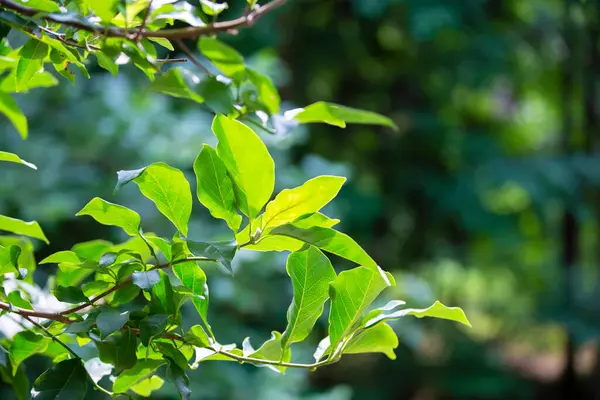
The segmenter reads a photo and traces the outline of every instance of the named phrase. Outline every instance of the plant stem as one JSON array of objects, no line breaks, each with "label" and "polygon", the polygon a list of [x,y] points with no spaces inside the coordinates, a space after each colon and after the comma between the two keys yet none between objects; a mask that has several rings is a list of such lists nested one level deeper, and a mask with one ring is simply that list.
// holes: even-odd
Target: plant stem
[{"label": "plant stem", "polygon": [[293,368],[297,368],[308,369],[313,370],[319,367],[334,363],[337,361],[332,361],[326,360],[310,364],[303,364],[287,362],[279,361],[266,360],[249,357],[241,356],[222,350],[218,350],[217,353],[231,358],[240,362],[245,362],[255,364],[259,364],[275,366],[279,366]]},{"label": "plant stem", "polygon": [[24,319],[31,323],[35,326],[40,329],[49,337],[54,341],[63,347],[74,357],[78,359],[82,360],[80,356],[75,353],[70,347],[63,342],[56,336],[51,333],[47,328],[36,322],[34,320],[27,316],[22,316]]}]

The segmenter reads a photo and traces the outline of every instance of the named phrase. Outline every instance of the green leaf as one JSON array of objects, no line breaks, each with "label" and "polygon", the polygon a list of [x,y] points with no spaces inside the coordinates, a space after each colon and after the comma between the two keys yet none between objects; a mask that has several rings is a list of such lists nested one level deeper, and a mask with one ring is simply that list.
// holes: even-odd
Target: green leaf
[{"label": "green leaf", "polygon": [[37,393],[33,398],[37,400],[54,400],[56,399],[83,400],[86,395],[89,377],[80,359],[68,359],[60,362],[45,372],[37,378],[34,384],[34,389]]},{"label": "green leaf", "polygon": [[31,39],[20,49],[18,63],[16,69],[16,88],[17,92],[23,90],[36,73],[37,73],[42,69],[44,58],[48,55],[49,49],[48,45],[37,39]]},{"label": "green leaf", "polygon": [[204,242],[188,240],[187,244],[191,252],[196,256],[202,256],[218,260],[220,264],[224,266],[229,272],[233,272],[231,263],[237,251],[237,243],[234,241]]},{"label": "green leaf", "polygon": [[[244,356],[263,360],[280,361],[289,362],[291,359],[291,351],[283,346],[281,340],[282,334],[273,330],[271,338],[262,345],[258,350],[254,351],[249,341],[249,337],[245,339],[243,344],[244,348]],[[263,365],[277,372],[284,373],[287,367],[277,366]],[[259,364],[258,366],[264,366]]]},{"label": "green leaf", "polygon": [[39,239],[48,244],[50,243],[44,234],[38,223],[34,221],[28,222],[23,221],[18,219],[11,218],[6,216],[0,215],[0,231],[7,231],[18,235],[22,235]]},{"label": "green leaf", "polygon": [[19,258],[22,252],[22,250],[19,246],[15,245],[11,245],[7,247],[0,246],[0,273],[5,274],[3,273],[14,272],[20,275],[19,266]]},{"label": "green leaf", "polygon": [[389,127],[397,131],[398,128],[391,119],[373,112],[348,107],[331,103],[323,102],[318,102],[301,109],[293,110],[286,112],[286,117],[293,119],[300,123],[310,123],[321,122],[340,127],[345,128],[347,123],[381,125]]},{"label": "green leaf", "polygon": [[113,297],[110,303],[112,306],[116,306],[128,304],[134,300],[138,296],[140,292],[140,288],[134,285],[126,285],[115,292]]},{"label": "green leaf", "polygon": [[396,334],[390,326],[384,323],[380,323],[373,326],[360,332],[353,337],[345,347],[343,351],[344,354],[373,353],[383,353],[390,359],[395,360],[396,356],[393,349],[397,348],[399,343]]},{"label": "green leaf", "polygon": [[13,374],[15,373],[19,365],[26,359],[35,354],[42,353],[46,351],[50,342],[48,338],[30,331],[22,331],[15,335],[11,344],[10,352],[13,362]]},{"label": "green leaf", "polygon": [[99,351],[99,357],[102,362],[112,364],[118,372],[124,370],[131,368],[136,364],[137,360],[136,352],[137,348],[137,335],[129,327],[127,329],[114,335],[108,337],[102,341],[94,341]]},{"label": "green leaf", "polygon": [[291,253],[288,259],[286,269],[291,279],[294,292],[294,297],[287,313],[288,324],[281,340],[282,349],[286,350],[290,344],[302,341],[309,335],[318,318],[322,314],[325,303],[329,297],[329,283],[336,278],[336,273],[327,257],[315,247],[309,246],[301,251]]},{"label": "green leaf", "polygon": [[405,304],[404,302],[396,301],[391,301],[385,306],[381,308],[373,310],[366,315],[364,319],[364,326],[367,328],[376,324],[381,321],[391,320],[401,318],[405,316],[414,316],[418,318],[430,317],[455,321],[471,327],[471,325],[463,310],[457,307],[448,307],[438,301],[428,308],[424,309],[406,309],[394,311],[398,306]]},{"label": "green leaf", "polygon": [[74,251],[59,251],[47,257],[40,262],[40,264],[57,263],[55,264],[64,263],[80,264],[82,261]]},{"label": "green leaf", "polygon": [[344,340],[347,336],[352,334],[355,328],[355,324],[360,321],[364,312],[369,306],[385,288],[389,286],[378,271],[364,267],[358,267],[351,270],[341,272],[335,280],[330,285],[330,289],[331,305],[329,319],[329,335],[335,355],[337,351],[338,344]]},{"label": "green leaf", "polygon": [[159,75],[155,79],[150,85],[148,89],[155,92],[172,96],[178,98],[182,98],[192,100],[198,103],[204,103],[204,99],[193,91],[190,88],[184,77],[185,74],[190,74],[189,72],[180,67],[169,69],[166,73]]},{"label": "green leaf", "polygon": [[147,317],[140,321],[140,338],[142,343],[146,346],[148,345],[150,338],[154,337],[160,334],[165,330],[168,320],[168,315],[155,314]]},{"label": "green leaf", "polygon": [[93,0],[88,3],[91,11],[97,16],[101,18],[103,21],[110,22],[116,13],[116,9],[115,5],[117,4],[118,0]]},{"label": "green leaf", "polygon": [[24,309],[33,310],[33,308],[29,301],[26,300],[22,298],[21,293],[18,291],[12,291],[7,296],[10,304],[17,307]]},{"label": "green leaf", "polygon": [[218,15],[226,9],[228,8],[228,4],[226,3],[217,3],[216,0],[215,1],[211,0],[200,0],[201,7],[203,12],[208,15],[210,16],[214,16]]},{"label": "green leaf", "polygon": [[121,227],[129,236],[138,236],[140,229],[140,217],[138,213],[123,206],[108,202],[100,198],[96,197],[89,202],[83,209],[76,214],[76,216],[88,215],[95,219],[98,222],[104,225]]},{"label": "green leaf", "polygon": [[231,230],[237,231],[243,218],[236,212],[236,200],[232,181],[228,174],[224,163],[219,157],[214,149],[205,143],[203,148],[197,157],[194,163],[194,169],[197,180],[197,196],[199,200],[209,211],[213,217],[224,219]]},{"label": "green leaf", "polygon": [[169,40],[165,38],[155,37],[149,37],[147,39],[158,44],[163,47],[169,50],[174,51],[174,47],[173,46]]},{"label": "green leaf", "polygon": [[164,380],[158,376],[152,376],[143,380],[137,384],[130,387],[131,390],[142,397],[147,398],[151,396],[152,392],[157,390],[161,388],[164,382]]},{"label": "green leaf", "polygon": [[258,214],[273,192],[274,184],[274,162],[262,140],[249,128],[240,122],[218,114],[213,121],[212,130],[219,140],[217,148],[217,153],[225,165],[233,181],[238,206],[248,217],[253,218]]},{"label": "green leaf", "polygon": [[158,162],[140,170],[118,172],[119,180],[117,188],[131,181],[137,184],[143,194],[152,201],[153,201],[161,213],[167,217],[183,235],[187,236],[188,230],[188,224],[192,208],[192,199],[190,186],[183,173],[179,170],[170,166],[165,163]]},{"label": "green leaf", "polygon": [[129,319],[129,311],[121,312],[117,310],[113,309],[106,309],[101,311],[96,320],[96,323],[102,337],[106,337],[112,333],[119,330],[126,324]]},{"label": "green leaf", "polygon": [[160,251],[166,259],[168,261],[172,261],[171,244],[167,239],[148,234],[144,234],[145,239],[152,244],[155,249]]},{"label": "green leaf", "polygon": [[212,343],[207,334],[204,330],[200,325],[193,325],[188,331],[185,335],[185,342],[190,344],[196,347],[209,347]]},{"label": "green leaf", "polygon": [[114,382],[113,387],[113,391],[116,393],[124,393],[132,387],[151,377],[157,369],[167,362],[163,360],[149,359],[143,360],[139,359],[133,368],[126,370],[119,375]]},{"label": "green leaf", "polygon": [[31,386],[25,370],[23,366],[20,366],[15,374],[12,378],[12,387],[16,395],[18,400],[26,400],[30,398]]},{"label": "green leaf", "polygon": [[59,301],[69,303],[79,303],[88,302],[89,300],[83,293],[82,289],[79,287],[75,287],[71,286],[67,287],[58,285],[53,291],[54,295]]},{"label": "green leaf", "polygon": [[208,326],[208,316],[209,292],[206,275],[202,269],[194,262],[186,262],[177,264],[172,267],[174,273],[184,286],[191,290],[196,296],[192,298],[192,302],[206,326]]},{"label": "green leaf", "polygon": [[226,75],[233,78],[239,79],[245,70],[244,60],[241,54],[236,50],[217,39],[207,36],[202,36],[198,42],[198,47],[201,53],[208,59],[222,72]]},{"label": "green leaf", "polygon": [[177,366],[183,370],[187,369],[188,365],[186,357],[176,348],[172,344],[163,342],[158,342],[158,341],[153,344],[155,344],[159,352],[163,354],[164,356],[169,358],[175,362]]},{"label": "green leaf", "polygon": [[50,73],[46,71],[41,72],[37,73],[25,84],[20,87],[18,91],[17,87],[16,74],[16,68],[4,79],[0,85],[0,90],[7,93],[22,92],[27,92],[30,90],[35,88],[56,86],[58,84],[58,80]]},{"label": "green leaf", "polygon": [[132,275],[132,280],[135,285],[144,290],[150,291],[154,285],[155,285],[159,282],[161,278],[159,272],[156,270],[150,270],[152,271],[138,272],[134,272]]},{"label": "green leaf", "polygon": [[9,119],[13,125],[17,130],[23,139],[26,139],[28,135],[28,125],[27,120],[13,98],[6,93],[0,91],[0,113],[5,115]]},{"label": "green leaf", "polygon": [[268,203],[262,219],[262,227],[263,231],[269,227],[279,226],[294,221],[303,215],[319,211],[323,207],[333,199],[338,193],[346,179],[342,177],[330,176],[320,176],[309,180],[299,187],[284,190],[279,193],[274,200]]},{"label": "green leaf", "polygon": [[42,11],[49,13],[60,12],[60,8],[58,6],[54,1],[48,0],[15,0],[18,2],[26,6]]},{"label": "green leaf", "polygon": [[173,314],[177,311],[174,299],[173,289],[169,280],[169,278],[163,271],[159,271],[161,278],[151,289],[151,296],[150,311],[154,314]]},{"label": "green leaf", "polygon": [[22,164],[31,168],[37,171],[37,167],[33,164],[21,159],[20,157],[15,154],[7,152],[0,151],[0,161],[12,162],[15,163]]},{"label": "green leaf", "polygon": [[205,105],[216,114],[220,114],[229,115],[235,112],[234,102],[235,103],[233,94],[229,86],[226,84],[213,77],[207,77],[201,81],[197,88],[197,91],[204,100]]},{"label": "green leaf", "polygon": [[[314,246],[326,251],[332,253],[361,265],[377,271],[379,268],[375,261],[351,238],[347,235],[330,228],[318,227],[305,228],[300,228],[292,224],[287,224],[274,228],[269,235],[279,235],[296,239]],[[389,286],[394,284],[393,278],[390,275]],[[385,281],[387,279],[385,275],[381,274]]]},{"label": "green leaf", "polygon": [[260,103],[264,104],[268,112],[273,115],[279,113],[281,100],[278,91],[269,77],[251,69],[247,69],[247,73],[248,77],[256,89]]},{"label": "green leaf", "polygon": [[115,77],[117,76],[119,67],[114,60],[105,53],[101,51],[98,51],[93,53],[96,57],[98,61],[98,65],[108,71]]},{"label": "green leaf", "polygon": [[185,373],[185,369],[187,369],[187,362],[184,368],[180,367],[179,363],[176,362],[169,357],[169,363],[166,376],[169,381],[173,383],[176,387],[179,393],[181,400],[189,400],[191,394],[191,390],[189,388],[189,379]]}]

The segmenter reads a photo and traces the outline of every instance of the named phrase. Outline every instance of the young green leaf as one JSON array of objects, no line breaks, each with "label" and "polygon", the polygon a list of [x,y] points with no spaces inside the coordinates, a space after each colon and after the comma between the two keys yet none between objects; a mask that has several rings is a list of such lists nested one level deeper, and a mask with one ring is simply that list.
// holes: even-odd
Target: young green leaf
[{"label": "young green leaf", "polygon": [[[329,319],[329,335],[335,355],[339,344],[355,331],[355,326],[361,319],[364,312],[383,290],[389,285],[379,272],[370,268],[362,267],[357,267],[353,269],[341,272],[335,280],[330,285],[331,305]],[[392,279],[390,274],[389,280]]]},{"label": "young green leaf", "polygon": [[122,372],[115,380],[113,386],[113,391],[116,393],[125,393],[133,386],[151,377],[156,371],[156,370],[167,362],[163,360],[149,359],[139,359],[133,367]]},{"label": "young green leaf", "polygon": [[137,384],[130,387],[133,392],[145,398],[149,398],[151,396],[152,392],[157,390],[161,388],[164,382],[164,380],[158,376],[150,376]]},{"label": "young green leaf", "polygon": [[161,279],[159,272],[156,270],[149,271],[143,271],[141,272],[137,271],[132,274],[132,280],[135,285],[144,290],[150,291]]},{"label": "young green leaf", "polygon": [[240,122],[218,114],[213,121],[212,130],[219,140],[217,148],[217,153],[225,165],[233,181],[238,206],[249,218],[253,218],[258,214],[273,192],[274,184],[274,162],[262,140],[249,128]]},{"label": "young green leaf", "polygon": [[13,98],[8,94],[0,91],[0,114],[4,114],[11,122],[23,139],[26,139],[28,135],[28,125],[27,120]]},{"label": "young green leaf", "polygon": [[399,129],[391,119],[379,114],[369,111],[352,108],[336,104],[324,102],[318,102],[301,109],[291,110],[286,113],[286,117],[294,120],[300,123],[310,123],[321,122],[340,127],[345,128],[347,123],[381,125],[389,127],[395,130]]},{"label": "young green leaf", "polygon": [[264,105],[269,114],[278,114],[280,109],[280,104],[281,100],[278,92],[276,88],[269,77],[251,69],[246,70],[248,77],[257,90],[258,98],[260,102]]},{"label": "young green leaf", "polygon": [[37,393],[33,398],[37,400],[71,399],[76,400],[83,400],[86,395],[89,377],[82,363],[81,359],[68,359],[60,362],[45,372],[37,378],[34,384],[34,389]]},{"label": "young green leaf", "polygon": [[131,368],[136,364],[137,360],[136,351],[138,342],[137,341],[137,335],[129,327],[127,329],[114,335],[112,335],[101,341],[94,341],[99,352],[99,357],[101,361],[113,365],[117,372]]},{"label": "young green leaf", "polygon": [[346,179],[342,177],[330,176],[320,176],[309,180],[299,187],[291,189],[285,189],[278,194],[275,199],[267,204],[265,212],[262,219],[262,227],[263,231],[269,227],[279,226],[293,221],[306,214],[317,212],[334,198],[338,193]]},{"label": "young green leaf", "polygon": [[18,235],[22,235],[32,237],[43,241],[49,245],[49,242],[38,223],[34,221],[28,222],[6,216],[0,215],[0,231],[7,231]]},{"label": "young green leaf", "polygon": [[29,1],[22,0],[18,0],[18,2],[23,3],[30,7],[44,12],[51,13],[60,12],[60,8],[58,6],[54,1],[48,0],[27,0]]},{"label": "young green leaf", "polygon": [[37,73],[41,70],[43,66],[44,58],[48,55],[49,49],[48,45],[37,39],[31,39],[20,49],[18,63],[16,69],[16,90],[21,91],[33,77]]},{"label": "young green leaf", "polygon": [[245,70],[244,60],[241,54],[228,45],[217,39],[207,36],[202,36],[198,42],[199,51],[219,69],[223,73],[228,76],[238,80]]},{"label": "young green leaf", "polygon": [[[279,332],[273,330],[271,338],[264,343],[258,350],[254,350],[251,345],[248,338],[245,339],[243,344],[244,348],[244,355],[252,358],[265,360],[289,362],[291,359],[291,350],[288,348],[283,346],[281,342],[282,336]],[[276,366],[264,365],[276,372],[284,373],[287,368],[282,366]],[[263,365],[257,364],[259,366]]]},{"label": "young green leaf", "polygon": [[158,342],[158,341],[154,343],[160,353],[174,361],[178,367],[179,366],[182,370],[188,369],[188,365],[186,357],[176,348],[172,344],[163,342]]},{"label": "young green leaf", "polygon": [[185,335],[185,342],[190,344],[196,347],[209,347],[212,343],[207,334],[204,330],[200,325],[193,325],[188,331]]},{"label": "young green leaf", "polygon": [[14,272],[20,275],[19,268],[19,263],[18,261],[22,251],[20,247],[15,245],[11,245],[7,247],[0,246],[0,273],[4,274],[5,273]]},{"label": "young green leaf", "polygon": [[210,16],[214,16],[218,15],[226,9],[228,8],[228,4],[226,3],[217,3],[216,0],[215,1],[211,0],[200,0],[201,7],[203,12],[208,15]]},{"label": "young green leaf", "polygon": [[323,311],[324,305],[329,297],[329,283],[335,279],[336,273],[327,257],[315,247],[309,246],[301,251],[291,253],[288,259],[286,269],[291,279],[294,292],[293,301],[288,310],[287,314],[288,324],[281,338],[281,344],[284,351],[288,348],[290,344],[302,341],[308,336],[317,320]]},{"label": "young green leaf", "polygon": [[151,289],[151,295],[150,312],[154,314],[165,314],[169,315],[176,313],[176,305],[174,301],[174,292],[168,276],[163,271],[159,271],[161,278]]},{"label": "young green leaf", "polygon": [[220,264],[224,266],[229,272],[233,272],[231,263],[237,251],[237,243],[234,241],[206,242],[201,242],[189,240],[187,242],[189,250],[196,256],[202,256],[218,260]]},{"label": "young green leaf", "polygon": [[76,216],[88,215],[95,219],[98,222],[104,225],[121,227],[129,236],[137,236],[140,231],[140,217],[138,213],[123,206],[108,202],[100,198],[96,197],[89,202],[83,209],[76,214]]},{"label": "young green leaf", "polygon": [[33,164],[26,161],[20,158],[20,157],[13,153],[6,152],[0,151],[0,161],[3,161],[16,163],[24,165],[29,167],[37,171],[37,167]]},{"label": "young green leaf", "polygon": [[105,53],[101,51],[98,51],[94,53],[98,61],[98,65],[108,71],[115,77],[117,76],[119,67],[112,58]]},{"label": "young green leaf", "polygon": [[234,106],[235,102],[233,93],[230,86],[213,77],[206,77],[201,81],[197,87],[197,91],[204,100],[206,106],[216,114],[220,114],[229,115],[235,112],[236,108]]},{"label": "young green leaf", "polygon": [[18,291],[13,291],[9,293],[7,297],[11,305],[24,309],[33,310],[33,308],[30,302],[22,298],[21,293]]},{"label": "young green leaf", "polygon": [[194,169],[197,180],[197,195],[199,200],[210,212],[213,217],[224,219],[229,227],[234,231],[238,230],[243,218],[236,212],[236,200],[232,181],[227,172],[226,166],[219,157],[214,149],[208,145],[204,144],[203,148],[194,162]]},{"label": "young green leaf", "polygon": [[[343,354],[376,353],[383,353],[391,359],[394,360],[396,357],[394,350],[399,344],[397,336],[391,327],[384,323],[380,323],[360,331],[350,339],[343,349]],[[326,337],[319,345],[314,355],[316,361],[320,360],[325,356],[329,355],[331,351],[329,337]]]},{"label": "young green leaf", "polygon": [[147,89],[155,92],[164,94],[179,98],[183,98],[192,100],[198,103],[203,103],[204,99],[193,90],[189,86],[184,77],[186,73],[190,73],[182,68],[170,68],[167,72],[156,77]]},{"label": "young green leaf", "polygon": [[[165,355],[165,356],[169,362],[166,375],[167,379],[175,385],[180,395],[180,400],[190,400],[191,391],[189,388],[189,379],[185,373],[188,366],[186,361],[184,368],[169,356]],[[172,346],[171,346],[176,352],[180,352]],[[160,344],[167,345],[162,343]]]},{"label": "young green leaf", "polygon": [[40,264],[56,263],[57,264],[61,263],[80,264],[82,261],[74,251],[59,251],[47,257],[40,262]]},{"label": "young green leaf", "polygon": [[46,337],[35,333],[31,331],[23,331],[16,334],[13,338],[10,349],[10,352],[12,360],[13,374],[15,373],[19,365],[26,359],[35,354],[42,353],[46,351],[50,342],[50,340]]},{"label": "young green leaf", "polygon": [[58,285],[53,291],[54,296],[61,302],[72,303],[74,304],[79,303],[88,302],[89,300],[83,293],[81,288],[72,286],[67,287]]},{"label": "young green leaf", "polygon": [[117,188],[130,181],[135,182],[145,196],[154,202],[160,212],[169,219],[182,234],[187,236],[188,230],[188,224],[192,208],[192,199],[190,186],[183,173],[179,170],[170,166],[165,163],[159,162],[140,170],[130,171],[119,171],[119,180]]},{"label": "young green leaf", "polygon": [[174,273],[184,286],[191,290],[195,297],[192,298],[192,302],[204,323],[208,328],[208,314],[209,292],[206,275],[202,269],[194,262],[186,262],[173,265],[173,270]]},{"label": "young green leaf", "polygon": [[112,333],[119,330],[126,324],[129,319],[129,311],[121,312],[114,309],[105,309],[97,316],[96,321],[97,326],[103,339]]},{"label": "young green leaf", "polygon": [[457,307],[448,307],[438,301],[437,301],[431,306],[425,309],[406,309],[394,311],[397,306],[404,304],[404,302],[397,302],[392,301],[382,308],[373,310],[366,315],[364,319],[364,326],[367,328],[376,324],[381,321],[391,320],[401,318],[405,316],[414,316],[418,318],[430,317],[455,321],[471,327],[471,325],[463,310]]}]

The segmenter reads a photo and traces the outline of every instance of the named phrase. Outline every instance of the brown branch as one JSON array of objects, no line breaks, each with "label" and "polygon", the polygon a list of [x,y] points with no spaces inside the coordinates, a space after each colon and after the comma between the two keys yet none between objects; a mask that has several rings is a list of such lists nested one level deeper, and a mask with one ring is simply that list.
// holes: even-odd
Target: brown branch
[{"label": "brown branch", "polygon": [[138,29],[135,37],[135,41],[139,42],[141,40],[143,32],[145,32],[152,5],[153,0],[150,0],[145,12],[144,16],[142,20],[142,23]]},{"label": "brown branch", "polygon": [[185,43],[184,43],[182,39],[176,39],[175,42],[188,57],[191,62],[204,72],[204,73],[209,76],[213,76],[212,75],[208,69],[203,65],[199,62],[192,52]]},{"label": "brown branch", "polygon": [[188,61],[188,59],[184,58],[175,58],[171,59],[156,59],[156,62],[161,63],[184,63]]},{"label": "brown branch", "polygon": [[44,312],[40,311],[30,310],[20,308],[12,306],[12,305],[0,302],[0,309],[9,311],[22,316],[25,318],[28,317],[34,317],[46,319],[53,320],[67,324],[69,324],[74,321],[72,321],[65,317],[57,313]]},{"label": "brown branch", "polygon": [[[255,9],[247,14],[232,20],[212,23],[205,26],[170,29],[166,29],[157,31],[145,31],[141,32],[137,29],[125,29],[113,26],[107,27],[94,24],[86,20],[78,18],[74,18],[65,14],[53,13],[40,16],[43,20],[75,28],[81,30],[95,33],[105,37],[120,37],[128,39],[135,39],[138,32],[143,37],[155,37],[169,39],[173,40],[178,39],[191,38],[223,32],[234,32],[241,27],[251,26],[260,17],[284,4],[287,0],[275,0]],[[12,0],[0,0],[0,6],[23,16],[33,17],[42,14],[39,10],[25,6]]]}]

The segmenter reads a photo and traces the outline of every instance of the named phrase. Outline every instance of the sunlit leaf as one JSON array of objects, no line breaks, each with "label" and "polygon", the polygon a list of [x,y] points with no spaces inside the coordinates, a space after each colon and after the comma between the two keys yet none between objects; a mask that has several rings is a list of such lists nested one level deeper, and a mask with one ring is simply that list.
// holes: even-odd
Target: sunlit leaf
[{"label": "sunlit leaf", "polygon": [[198,103],[203,103],[204,99],[193,90],[189,86],[184,77],[185,71],[183,68],[177,67],[179,68],[171,68],[165,73],[156,77],[147,89],[152,91],[169,95],[174,97],[192,100]]},{"label": "sunlit leaf", "polygon": [[140,216],[134,211],[122,206],[108,202],[100,198],[96,197],[89,202],[83,209],[76,214],[76,216],[88,215],[95,219],[98,222],[104,225],[121,227],[129,236],[138,236],[140,229]]},{"label": "sunlit leaf", "polygon": [[238,78],[245,70],[244,60],[241,54],[230,46],[215,38],[207,36],[202,36],[198,42],[198,47],[201,53],[208,59],[222,72],[229,77]]},{"label": "sunlit leaf", "polygon": [[200,0],[201,7],[203,12],[208,15],[210,16],[214,16],[218,15],[226,9],[228,8],[228,4],[226,3],[219,3],[215,0],[216,1],[210,0]]},{"label": "sunlit leaf", "polygon": [[49,245],[49,242],[38,223],[34,221],[28,222],[6,216],[0,215],[0,231],[5,231],[13,233],[18,235],[22,235],[42,240]]},{"label": "sunlit leaf", "polygon": [[399,129],[391,119],[379,114],[369,111],[352,108],[336,104],[324,102],[318,102],[301,109],[291,110],[285,113],[285,116],[300,123],[313,123],[320,122],[344,128],[347,123],[381,125],[389,127],[395,130]]},{"label": "sunlit leaf", "polygon": [[157,284],[160,280],[160,273],[156,270],[149,271],[134,272],[132,275],[132,280],[135,285],[142,289],[147,290],[151,290],[153,286]]},{"label": "sunlit leaf", "polygon": [[13,125],[17,130],[23,139],[27,138],[28,134],[28,126],[27,121],[25,117],[13,98],[8,94],[0,91],[0,113],[5,115],[9,119]]},{"label": "sunlit leaf", "polygon": [[89,300],[83,293],[81,288],[71,286],[67,287],[58,285],[53,291],[54,296],[61,302],[72,303],[81,303],[89,301]]},{"label": "sunlit leaf", "polygon": [[13,363],[13,374],[15,373],[18,366],[26,359],[35,354],[42,353],[47,349],[50,342],[48,338],[30,331],[23,331],[16,334],[13,338],[10,349],[10,352]]},{"label": "sunlit leaf", "polygon": [[414,316],[418,318],[430,317],[449,320],[459,322],[470,327],[472,327],[463,310],[457,307],[448,307],[438,301],[428,308],[424,309],[408,309],[396,310],[397,307],[404,304],[404,302],[392,301],[385,306],[381,308],[373,310],[366,315],[364,319],[364,326],[369,327],[374,325],[381,321],[391,320],[401,318],[405,316]]},{"label": "sunlit leaf", "polygon": [[60,12],[60,8],[58,6],[56,2],[49,0],[14,0],[28,7],[34,8],[34,9],[50,13],[56,12]]},{"label": "sunlit leaf", "polygon": [[49,49],[48,45],[37,39],[30,39],[21,49],[19,53],[19,58],[16,70],[16,92],[23,90],[36,73],[38,73],[42,68],[44,58],[48,55]]},{"label": "sunlit leaf", "polygon": [[203,242],[188,240],[187,244],[191,252],[196,256],[202,256],[218,260],[220,264],[224,266],[229,272],[233,272],[231,263],[237,251],[237,243],[233,241],[207,242]]},{"label": "sunlit leaf", "polygon": [[[244,342],[244,356],[264,360],[289,362],[291,358],[291,352],[289,348],[282,346],[281,339],[281,333],[273,331],[270,339],[265,342],[258,350],[254,350],[251,346],[248,337]],[[280,366],[276,366],[264,365],[265,366],[277,372],[285,373],[286,367]],[[259,366],[263,366],[262,364],[256,364]]]},{"label": "sunlit leaf", "polygon": [[196,296],[192,298],[192,302],[203,321],[208,326],[208,314],[209,292],[206,275],[202,269],[194,262],[186,262],[173,265],[173,271],[183,285],[192,291]]},{"label": "sunlit leaf", "polygon": [[248,78],[256,88],[259,102],[263,103],[267,110],[271,114],[278,114],[280,109],[280,104],[281,100],[278,92],[276,88],[269,77],[251,69],[247,69]]},{"label": "sunlit leaf", "polygon": [[157,390],[161,388],[164,382],[164,380],[158,376],[151,376],[132,386],[130,388],[132,391],[141,396],[146,398],[151,396],[152,392]]},{"label": "sunlit leaf", "polygon": [[141,359],[131,368],[124,371],[118,376],[113,385],[113,391],[116,393],[125,393],[133,386],[151,377],[160,366],[166,364],[165,360],[147,359],[145,360]]}]

